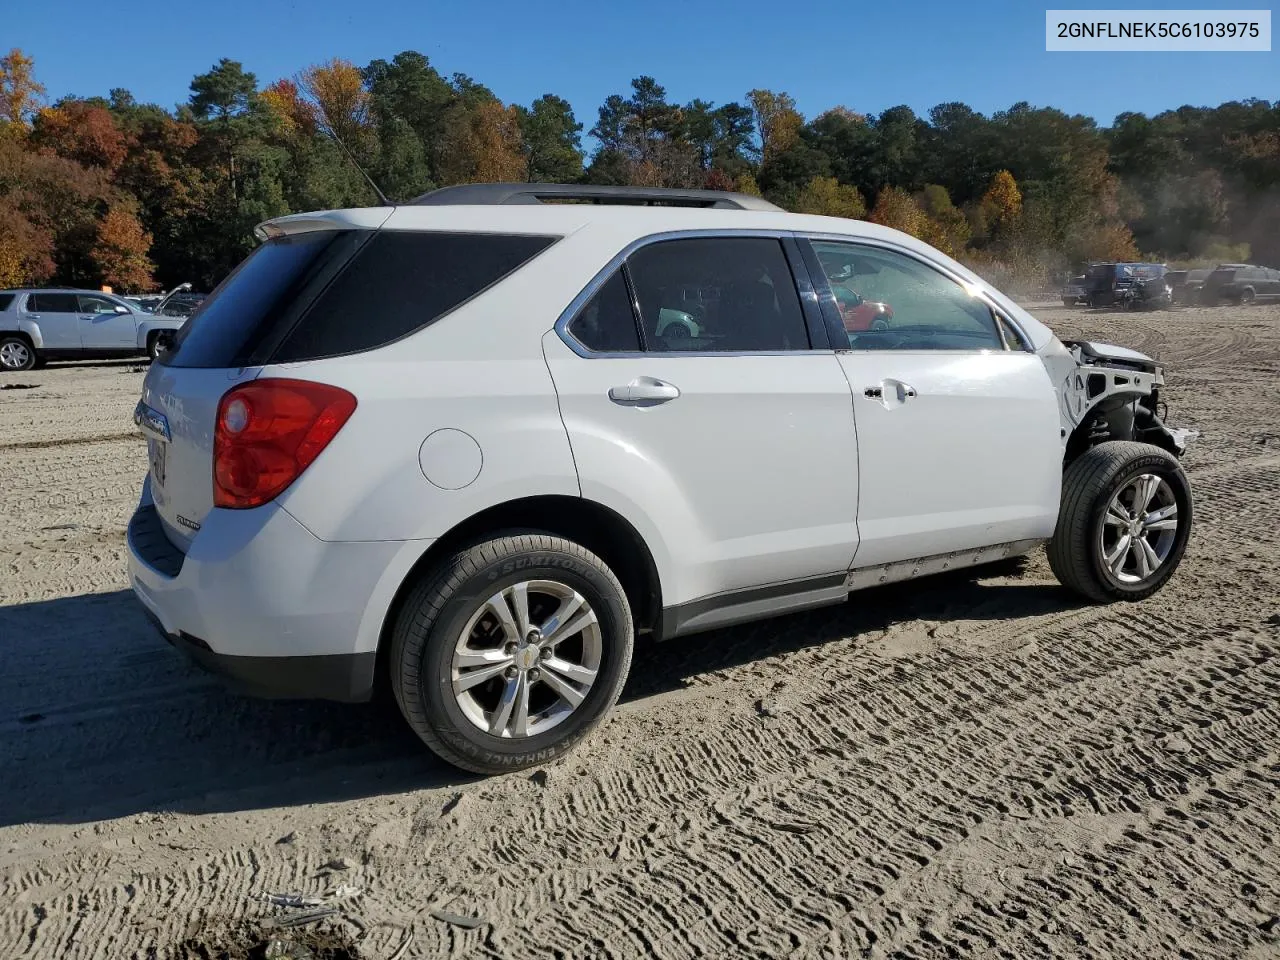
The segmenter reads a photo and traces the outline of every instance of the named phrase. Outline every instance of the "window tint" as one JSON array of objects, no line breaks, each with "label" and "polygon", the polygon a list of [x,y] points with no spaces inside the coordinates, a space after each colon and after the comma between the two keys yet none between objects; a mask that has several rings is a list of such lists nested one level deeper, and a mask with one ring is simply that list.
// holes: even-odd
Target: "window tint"
[{"label": "window tint", "polygon": [[26,309],[30,312],[65,313],[74,313],[78,311],[78,304],[76,295],[72,294],[50,293],[33,294],[28,297]]},{"label": "window tint", "polygon": [[619,269],[597,291],[569,325],[568,331],[588,349],[599,352],[635,352],[641,349],[634,311],[623,273]]},{"label": "window tint", "polygon": [[299,322],[272,358],[284,363],[376,348],[420,329],[491,286],[554,242],[554,237],[463,233],[382,231],[374,235]]},{"label": "window tint", "polygon": [[345,263],[368,234],[360,231],[316,231],[269,240],[254,250],[218,286],[202,304],[201,312],[181,327],[171,350],[163,355],[163,364],[179,367],[231,367],[243,365],[251,353],[269,335],[294,319],[338,267]]},{"label": "window tint", "polygon": [[10,306],[15,298],[15,294],[0,293],[0,312],[7,310]]},{"label": "window tint", "polygon": [[651,351],[779,351],[808,350],[810,345],[797,291],[779,240],[769,238],[727,237],[664,241],[645,246],[629,257],[628,264],[640,309],[647,349]]},{"label": "window tint", "polygon": [[851,348],[861,350],[1004,350],[994,315],[986,304],[968,294],[959,284],[913,257],[880,248],[850,243],[814,241],[812,245],[831,286]]},{"label": "window tint", "polygon": [[88,295],[78,295],[79,312],[87,314],[114,313],[117,303],[104,297]]}]

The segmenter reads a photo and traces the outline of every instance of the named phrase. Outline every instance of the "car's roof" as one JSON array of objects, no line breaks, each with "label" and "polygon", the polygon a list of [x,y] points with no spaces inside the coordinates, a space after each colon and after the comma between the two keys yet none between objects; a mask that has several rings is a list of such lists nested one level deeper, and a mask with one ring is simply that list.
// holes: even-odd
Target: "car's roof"
[{"label": "car's roof", "polygon": [[612,234],[629,234],[636,238],[669,231],[734,230],[821,233],[881,240],[924,252],[937,250],[906,233],[863,220],[761,210],[557,203],[518,205],[471,205],[461,204],[340,209],[288,215],[263,222],[258,228],[262,237],[337,228],[409,230],[442,230],[463,232],[571,235],[589,226],[607,227]]}]

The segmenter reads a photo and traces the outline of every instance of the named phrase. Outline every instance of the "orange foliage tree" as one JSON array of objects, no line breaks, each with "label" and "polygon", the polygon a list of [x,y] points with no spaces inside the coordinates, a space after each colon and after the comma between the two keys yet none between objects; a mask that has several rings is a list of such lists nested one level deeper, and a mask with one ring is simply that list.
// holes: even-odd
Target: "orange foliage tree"
[{"label": "orange foliage tree", "polygon": [[35,147],[51,149],[57,155],[90,167],[97,167],[115,175],[130,150],[130,140],[118,127],[109,110],[101,106],[77,100],[67,100],[53,107],[40,110],[34,120],[31,142]]},{"label": "orange foliage tree", "polygon": [[132,291],[150,290],[154,285],[153,275],[154,267],[148,256],[152,238],[133,213],[119,206],[112,206],[98,225],[97,240],[91,251],[91,256],[99,271],[103,281],[112,286]]}]

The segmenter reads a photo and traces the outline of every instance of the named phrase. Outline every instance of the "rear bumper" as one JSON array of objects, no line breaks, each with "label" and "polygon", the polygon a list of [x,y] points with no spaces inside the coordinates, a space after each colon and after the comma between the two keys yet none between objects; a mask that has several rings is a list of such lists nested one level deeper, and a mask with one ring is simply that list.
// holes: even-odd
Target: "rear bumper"
[{"label": "rear bumper", "polygon": [[320,699],[347,702],[369,701],[373,686],[376,657],[374,652],[315,656],[265,657],[227,655],[214,652],[203,640],[181,632],[175,635],[167,632],[158,617],[144,605],[144,612],[161,636],[208,672],[221,678],[231,689],[255,697],[278,699]]},{"label": "rear bumper", "polygon": [[412,542],[325,542],[316,538],[277,504],[246,511],[212,510],[184,556],[165,537],[146,483],[127,535],[130,578],[134,593],[161,634],[197,662],[241,690],[258,696],[366,701],[372,692],[378,638],[387,610],[403,577]]}]

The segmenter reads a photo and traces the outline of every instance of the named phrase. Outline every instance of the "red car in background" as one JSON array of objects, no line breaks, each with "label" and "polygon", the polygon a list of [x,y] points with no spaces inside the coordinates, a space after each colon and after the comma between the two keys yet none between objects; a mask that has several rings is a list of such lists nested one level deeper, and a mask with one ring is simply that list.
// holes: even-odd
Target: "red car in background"
[{"label": "red car in background", "polygon": [[833,283],[832,288],[845,328],[847,332],[861,332],[884,327],[893,316],[893,310],[887,303],[865,300],[855,291],[839,283]]}]

